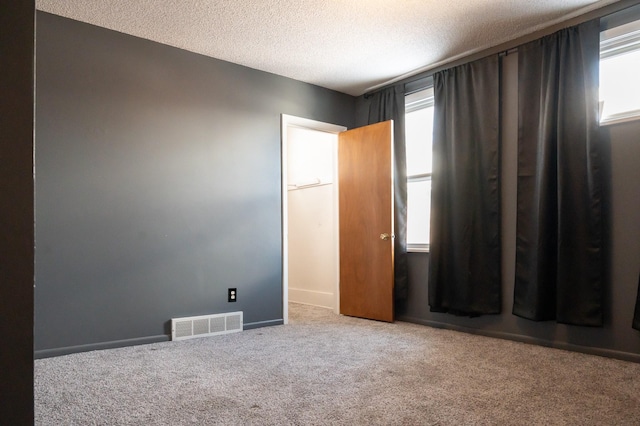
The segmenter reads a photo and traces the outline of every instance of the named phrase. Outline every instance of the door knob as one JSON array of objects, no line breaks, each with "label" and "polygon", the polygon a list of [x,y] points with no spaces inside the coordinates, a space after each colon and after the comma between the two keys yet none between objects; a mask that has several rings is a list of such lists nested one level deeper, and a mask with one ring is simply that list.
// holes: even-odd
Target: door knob
[{"label": "door knob", "polygon": [[379,235],[381,240],[385,240],[386,241],[390,239],[390,235],[387,233],[383,233]]}]

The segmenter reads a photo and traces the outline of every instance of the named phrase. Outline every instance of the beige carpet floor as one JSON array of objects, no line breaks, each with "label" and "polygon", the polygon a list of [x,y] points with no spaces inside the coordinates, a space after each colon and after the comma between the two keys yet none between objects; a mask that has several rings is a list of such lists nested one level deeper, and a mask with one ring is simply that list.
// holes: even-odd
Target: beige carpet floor
[{"label": "beige carpet floor", "polygon": [[264,328],[222,336],[83,353],[39,360],[35,364],[35,405],[37,425],[640,425],[640,364],[524,344],[400,322],[390,324],[338,316],[324,309],[291,304],[289,325]]}]

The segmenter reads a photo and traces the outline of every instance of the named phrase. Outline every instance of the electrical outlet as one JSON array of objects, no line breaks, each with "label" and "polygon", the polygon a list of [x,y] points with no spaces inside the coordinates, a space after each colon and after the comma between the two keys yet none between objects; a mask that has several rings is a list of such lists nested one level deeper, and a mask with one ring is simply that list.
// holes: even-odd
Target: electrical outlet
[{"label": "electrical outlet", "polygon": [[228,302],[236,302],[237,298],[237,289],[235,288],[229,288],[228,291]]}]

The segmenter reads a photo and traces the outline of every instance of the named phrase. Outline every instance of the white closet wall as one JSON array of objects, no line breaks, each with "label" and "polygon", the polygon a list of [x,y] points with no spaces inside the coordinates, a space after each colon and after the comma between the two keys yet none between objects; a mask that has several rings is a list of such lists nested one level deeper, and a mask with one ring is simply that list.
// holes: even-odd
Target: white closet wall
[{"label": "white closet wall", "polygon": [[335,309],[338,272],[338,252],[337,237],[338,231],[336,186],[334,182],[336,157],[337,135],[306,129],[289,127],[287,136],[288,186],[289,301],[314,305]]}]

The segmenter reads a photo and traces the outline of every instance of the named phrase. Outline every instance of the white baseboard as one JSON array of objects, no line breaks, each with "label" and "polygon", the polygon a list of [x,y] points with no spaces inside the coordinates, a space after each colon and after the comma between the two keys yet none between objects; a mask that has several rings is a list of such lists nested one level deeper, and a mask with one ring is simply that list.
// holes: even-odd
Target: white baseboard
[{"label": "white baseboard", "polygon": [[299,303],[331,309],[334,309],[335,305],[335,297],[334,293],[323,292],[308,290],[293,288],[289,287],[289,302]]}]

